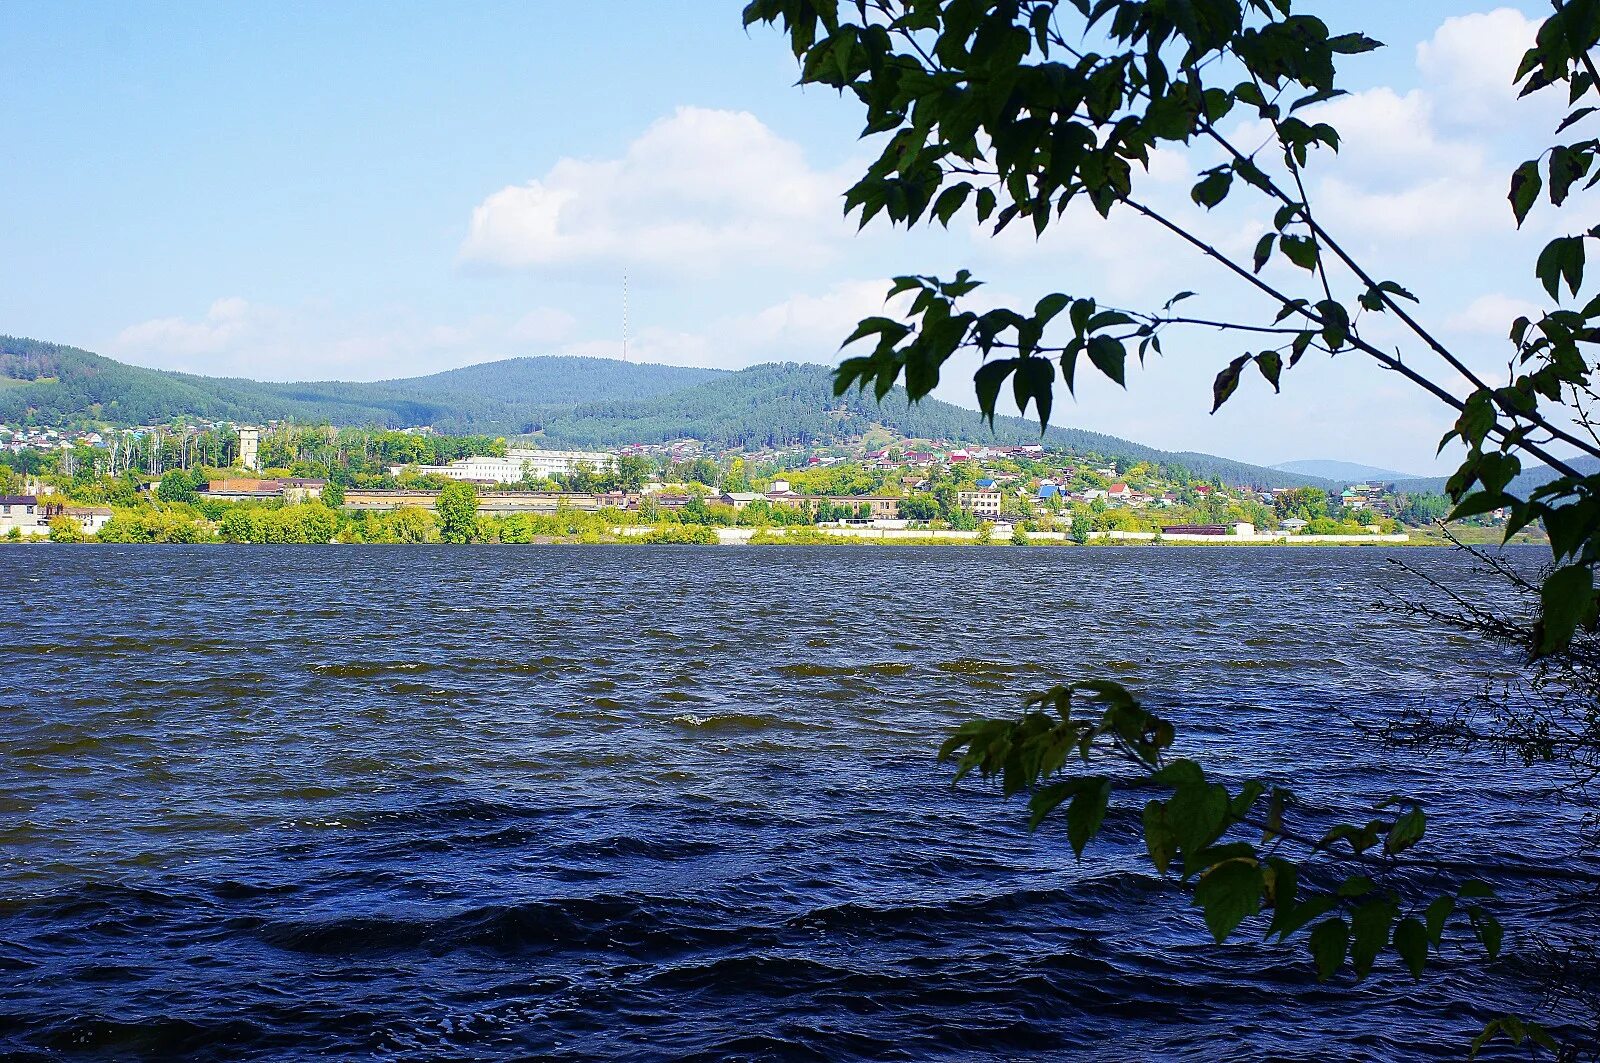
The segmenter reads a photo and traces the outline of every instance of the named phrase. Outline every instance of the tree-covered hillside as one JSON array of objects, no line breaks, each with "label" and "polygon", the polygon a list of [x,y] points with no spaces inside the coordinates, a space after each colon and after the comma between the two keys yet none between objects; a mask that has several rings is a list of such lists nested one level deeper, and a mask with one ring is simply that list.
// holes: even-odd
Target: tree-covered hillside
[{"label": "tree-covered hillside", "polygon": [[[1038,424],[1018,418],[997,417],[993,432],[977,412],[930,398],[910,405],[903,389],[896,388],[880,406],[869,393],[834,397],[831,367],[791,363],[755,366],[691,388],[645,400],[590,402],[542,418],[538,435],[549,441],[575,446],[611,446],[689,438],[725,447],[777,447],[834,442],[858,437],[876,426],[886,427],[906,437],[973,443],[1025,444],[1041,442]],[[1187,467],[1192,474],[1238,484],[1297,486],[1327,482],[1199,453],[1168,453],[1115,437],[1076,429],[1052,427],[1041,441],[1077,451]]]},{"label": "tree-covered hillside", "polygon": [[[573,357],[519,358],[470,366],[424,377],[368,383],[328,382],[281,383],[195,376],[126,365],[80,349],[0,336],[0,422],[68,425],[86,420],[121,425],[164,423],[179,418],[257,422],[284,420],[357,427],[430,425],[454,434],[510,435],[530,432],[549,442],[580,446],[612,446],[693,438],[721,447],[766,447],[847,441],[880,426],[906,436],[977,444],[1041,442],[1037,424],[1017,418],[997,418],[993,432],[975,411],[932,399],[911,406],[903,389],[895,389],[880,407],[868,393],[834,397],[832,368],[810,364],[771,364],[730,372]],[[1051,428],[1043,441],[1080,452],[1186,466],[1194,475],[1239,484],[1290,486],[1327,482],[1202,454],[1164,452],[1110,436],[1068,428]]]},{"label": "tree-covered hillside", "polygon": [[526,431],[542,413],[596,398],[642,399],[699,383],[723,374],[715,370],[636,364],[604,359],[571,357],[518,358],[471,366],[424,377],[378,382],[268,382],[195,376],[127,365],[77,348],[0,336],[0,421],[62,425],[88,420],[124,425],[160,423],[179,417],[250,422],[291,419],[344,425],[398,427],[429,424],[448,432],[502,434]]}]

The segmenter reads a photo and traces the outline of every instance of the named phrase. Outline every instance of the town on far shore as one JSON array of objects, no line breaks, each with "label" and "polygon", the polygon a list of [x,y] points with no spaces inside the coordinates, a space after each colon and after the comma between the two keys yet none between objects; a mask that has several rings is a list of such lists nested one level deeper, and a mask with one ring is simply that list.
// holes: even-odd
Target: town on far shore
[{"label": "town on far shore", "polygon": [[[103,430],[0,425],[0,539],[120,542],[359,543],[623,541],[732,543],[881,541],[911,543],[1405,543],[1446,516],[1450,506],[1440,494],[1400,492],[1394,484],[1360,483],[1337,489],[1240,484],[1195,478],[1182,467],[1033,445],[977,446],[875,433],[851,441],[749,450],[715,450],[692,438],[622,446],[613,451],[561,449],[542,440],[449,435],[424,427],[393,429],[203,422]],[[1480,528],[1503,522],[1504,513],[1474,518]]]}]

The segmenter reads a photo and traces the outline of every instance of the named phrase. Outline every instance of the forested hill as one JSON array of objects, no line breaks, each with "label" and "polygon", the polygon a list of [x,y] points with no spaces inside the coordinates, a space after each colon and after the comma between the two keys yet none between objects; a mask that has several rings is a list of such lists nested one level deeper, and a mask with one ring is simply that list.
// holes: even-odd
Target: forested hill
[{"label": "forested hill", "polygon": [[[658,442],[690,437],[721,446],[774,447],[842,441],[860,436],[875,427],[885,427],[905,437],[984,443],[1024,444],[1041,442],[1038,424],[1019,418],[997,417],[993,432],[976,411],[929,398],[912,406],[898,387],[880,406],[869,393],[834,397],[832,371],[828,366],[789,363],[754,366],[690,388],[644,400],[590,402],[540,419],[538,436],[547,442],[586,447]],[[1056,426],[1043,437],[1045,443],[1110,457],[1181,465],[1197,476],[1260,486],[1330,486],[1332,482],[1268,469],[1207,454],[1164,452],[1112,436]]]},{"label": "forested hill", "polygon": [[243,379],[205,377],[130,366],[77,348],[0,336],[0,421],[62,425],[85,419],[123,425],[162,423],[181,417],[248,422],[292,419],[305,422],[396,427],[431,424],[444,432],[502,434],[526,431],[543,413],[593,399],[640,399],[687,387],[725,374],[717,370],[626,363],[614,360],[576,357],[519,358],[480,364],[423,377],[377,382],[261,382]]},{"label": "forested hill", "polygon": [[[908,437],[979,444],[1040,442],[1038,425],[1018,418],[998,418],[993,432],[975,411],[931,399],[912,407],[898,388],[879,406],[868,393],[834,397],[830,367],[810,364],[769,364],[732,372],[575,357],[518,358],[481,364],[423,377],[388,381],[279,383],[189,375],[131,366],[75,348],[0,336],[0,421],[66,425],[87,420],[120,425],[167,423],[177,416],[248,423],[291,419],[308,423],[396,427],[431,425],[445,432],[499,435],[531,433],[548,442],[580,446],[610,446],[693,438],[722,447],[760,447],[849,441],[878,426]],[[1163,452],[1114,437],[1068,428],[1051,428],[1045,442],[1110,457],[1181,464],[1198,476],[1261,486],[1329,485],[1329,481],[1262,468],[1205,454]]]}]

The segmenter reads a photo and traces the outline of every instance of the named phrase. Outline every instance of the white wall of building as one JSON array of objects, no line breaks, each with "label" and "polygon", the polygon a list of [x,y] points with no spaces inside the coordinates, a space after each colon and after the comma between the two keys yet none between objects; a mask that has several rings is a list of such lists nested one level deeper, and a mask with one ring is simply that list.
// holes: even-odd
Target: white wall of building
[{"label": "white wall of building", "polygon": [[[615,459],[615,454],[603,452],[557,451],[517,448],[509,448],[506,457],[474,456],[458,460],[447,465],[428,465],[416,467],[420,474],[442,476],[450,479],[516,483],[528,476],[542,478],[573,473],[581,463],[598,472],[607,469]],[[399,475],[407,466],[394,466],[389,469],[391,475]]]}]

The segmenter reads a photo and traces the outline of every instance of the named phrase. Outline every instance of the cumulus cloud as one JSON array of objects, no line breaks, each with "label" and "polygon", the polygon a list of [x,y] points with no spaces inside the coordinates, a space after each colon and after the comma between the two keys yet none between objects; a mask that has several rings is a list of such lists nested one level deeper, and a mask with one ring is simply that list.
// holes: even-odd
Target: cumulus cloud
[{"label": "cumulus cloud", "polygon": [[811,169],[800,146],[781,137],[748,112],[682,107],[652,125],[615,160],[560,159],[543,177],[493,192],[475,208],[460,255],[463,262],[508,268],[632,267],[667,274],[706,274],[737,266],[807,264],[826,259],[844,228],[839,216],[843,178]]},{"label": "cumulus cloud", "polygon": [[1453,172],[1480,168],[1485,154],[1480,146],[1466,140],[1444,137],[1437,128],[1435,95],[1417,88],[1402,94],[1386,86],[1350,94],[1319,106],[1312,112],[1317,120],[1330,123],[1340,131],[1342,147],[1338,159],[1341,169],[1373,176],[1415,171]]},{"label": "cumulus cloud", "polygon": [[1373,190],[1330,178],[1321,184],[1316,202],[1320,219],[1342,232],[1357,231],[1391,240],[1403,240],[1424,236],[1476,237],[1488,231],[1511,231],[1515,227],[1500,190],[1478,178],[1449,176],[1416,183],[1394,190]]},{"label": "cumulus cloud", "polygon": [[[1508,124],[1516,119],[1516,91],[1512,80],[1523,54],[1533,45],[1539,22],[1510,7],[1502,7],[1486,13],[1475,13],[1447,18],[1430,39],[1417,44],[1416,61],[1420,73],[1436,88],[1440,109],[1450,121],[1477,124]],[[1526,118],[1527,105],[1522,105],[1522,116]]]}]

